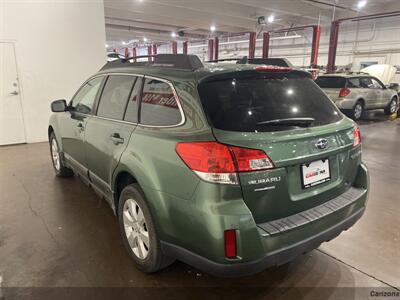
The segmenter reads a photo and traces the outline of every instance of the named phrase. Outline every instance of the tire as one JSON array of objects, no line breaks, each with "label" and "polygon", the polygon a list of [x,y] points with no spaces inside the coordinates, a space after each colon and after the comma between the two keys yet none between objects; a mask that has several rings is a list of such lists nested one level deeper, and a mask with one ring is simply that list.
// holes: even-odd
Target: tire
[{"label": "tire", "polygon": [[388,115],[394,114],[397,111],[398,107],[398,101],[396,97],[393,97],[386,108],[384,110],[385,114]]},{"label": "tire", "polygon": [[118,216],[123,243],[125,247],[137,268],[143,272],[148,273],[152,273],[161,270],[174,262],[165,256],[161,249],[160,244],[154,224],[154,222],[143,191],[136,182],[125,187],[122,191],[119,199],[118,210]]},{"label": "tire", "polygon": [[358,100],[351,111],[351,118],[356,121],[361,119],[362,116],[364,112],[364,107],[362,101]]},{"label": "tire", "polygon": [[60,149],[56,138],[54,133],[53,131],[50,135],[49,139],[50,151],[52,162],[52,164],[56,174],[56,176],[61,177],[70,177],[74,175],[73,171],[65,166],[62,157],[62,155],[59,149]]}]

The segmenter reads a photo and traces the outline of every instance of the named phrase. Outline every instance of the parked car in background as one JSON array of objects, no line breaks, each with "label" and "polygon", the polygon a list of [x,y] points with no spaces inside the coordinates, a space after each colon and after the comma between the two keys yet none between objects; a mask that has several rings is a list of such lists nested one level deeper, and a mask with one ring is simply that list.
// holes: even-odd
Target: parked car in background
[{"label": "parked car in background", "polygon": [[138,268],[147,273],[157,271],[178,259],[206,272],[221,276],[239,276],[256,273],[268,267],[283,264],[333,238],[352,226],[364,214],[369,188],[369,173],[361,159],[361,135],[358,126],[351,120],[345,117],[313,81],[307,72],[285,67],[242,64],[202,64],[195,55],[156,55],[153,61],[145,65],[121,60],[108,63],[102,70],[87,80],[68,104],[65,100],[54,101],[48,130],[52,162],[57,176],[64,177],[76,173],[102,197],[108,202],[118,217],[124,245]]},{"label": "parked car in background", "polygon": [[338,107],[342,111],[355,120],[361,119],[364,110],[380,109],[384,109],[386,115],[394,114],[397,110],[399,101],[397,92],[392,89],[387,88],[380,80],[372,76],[360,74],[330,74],[319,76],[316,80],[316,82]]}]

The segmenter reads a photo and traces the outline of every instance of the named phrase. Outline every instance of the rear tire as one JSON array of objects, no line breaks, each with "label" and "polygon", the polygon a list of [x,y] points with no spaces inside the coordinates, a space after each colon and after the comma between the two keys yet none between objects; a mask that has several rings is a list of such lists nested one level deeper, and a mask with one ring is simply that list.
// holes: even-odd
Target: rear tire
[{"label": "rear tire", "polygon": [[140,187],[136,182],[125,187],[122,191],[119,199],[118,210],[118,216],[123,243],[130,256],[133,260],[137,268],[143,272],[148,273],[152,273],[161,270],[175,261],[167,258],[161,249],[160,243],[155,228],[153,219],[146,201],[145,195]]},{"label": "rear tire", "polygon": [[396,97],[393,97],[386,108],[384,110],[385,114],[388,115],[394,114],[397,111],[398,107],[398,101]]},{"label": "rear tire", "polygon": [[363,101],[358,100],[351,111],[351,118],[356,121],[360,120],[364,112],[364,106],[362,102]]},{"label": "rear tire", "polygon": [[74,174],[72,170],[68,168],[64,165],[63,157],[60,151],[60,147],[59,146],[56,138],[54,132],[52,132],[49,137],[50,151],[53,167],[57,176],[60,177],[70,177]]}]

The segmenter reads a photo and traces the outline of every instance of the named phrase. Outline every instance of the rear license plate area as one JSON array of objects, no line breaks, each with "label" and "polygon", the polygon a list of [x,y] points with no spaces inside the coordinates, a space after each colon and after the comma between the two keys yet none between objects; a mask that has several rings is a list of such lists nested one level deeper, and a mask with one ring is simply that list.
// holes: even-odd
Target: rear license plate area
[{"label": "rear license plate area", "polygon": [[328,158],[320,160],[315,161],[305,164],[301,165],[302,187],[304,189],[310,188],[326,182],[330,181],[331,178],[330,173],[330,166]]}]

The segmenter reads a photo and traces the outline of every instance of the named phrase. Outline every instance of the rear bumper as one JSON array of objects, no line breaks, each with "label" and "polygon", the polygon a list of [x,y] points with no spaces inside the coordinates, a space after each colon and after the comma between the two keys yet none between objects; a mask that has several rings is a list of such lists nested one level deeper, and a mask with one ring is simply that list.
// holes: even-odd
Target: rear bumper
[{"label": "rear bumper", "polygon": [[316,234],[289,246],[280,249],[273,252],[268,253],[260,259],[248,262],[232,264],[223,264],[214,262],[178,246],[168,243],[162,242],[162,250],[169,256],[174,257],[207,273],[218,276],[225,277],[233,277],[249,275],[257,273],[269,267],[283,264],[289,262],[299,255],[310,251],[319,247],[321,243],[332,239],[339,235],[342,231],[346,230],[356,223],[359,218],[363,215],[365,208],[363,207],[352,214],[345,219],[333,226]]},{"label": "rear bumper", "polygon": [[353,109],[354,106],[357,101],[356,99],[342,98],[338,98],[334,100],[335,104],[339,109],[344,110],[349,110]]},{"label": "rear bumper", "polygon": [[[360,164],[355,180],[349,189],[337,197],[307,211],[268,223],[256,224],[252,221],[251,216],[240,214],[239,219],[243,221],[236,226],[231,225],[236,221],[231,216],[219,215],[216,219],[214,214],[206,214],[204,221],[213,224],[214,231],[209,231],[213,234],[205,234],[208,223],[198,223],[199,226],[187,227],[198,232],[188,235],[188,242],[186,247],[179,246],[173,242],[161,242],[162,248],[166,255],[177,259],[195,267],[207,273],[223,277],[234,277],[254,274],[269,267],[283,264],[306,252],[316,249],[321,243],[332,239],[355,224],[364,212],[368,197],[369,179],[369,174],[365,164]],[[229,260],[224,258],[224,246],[223,235],[224,229],[237,228],[238,243],[238,259]],[[198,244],[204,246],[205,251],[199,251],[192,246]],[[227,201],[227,203],[243,203],[239,201]],[[223,222],[223,227],[219,224]]]}]

